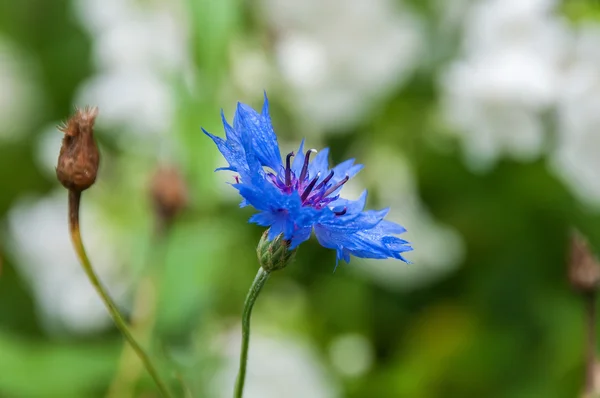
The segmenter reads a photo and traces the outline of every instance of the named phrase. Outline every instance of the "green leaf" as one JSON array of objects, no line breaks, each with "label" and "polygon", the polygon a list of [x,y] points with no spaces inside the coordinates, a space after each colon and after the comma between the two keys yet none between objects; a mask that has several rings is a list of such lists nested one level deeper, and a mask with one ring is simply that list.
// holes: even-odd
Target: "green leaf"
[{"label": "green leaf", "polygon": [[9,397],[59,397],[63,398],[78,397],[93,397],[103,392],[114,373],[120,344],[88,344],[84,343],[70,344],[65,344],[53,342],[45,342],[22,339],[3,330],[0,334],[0,396]]}]

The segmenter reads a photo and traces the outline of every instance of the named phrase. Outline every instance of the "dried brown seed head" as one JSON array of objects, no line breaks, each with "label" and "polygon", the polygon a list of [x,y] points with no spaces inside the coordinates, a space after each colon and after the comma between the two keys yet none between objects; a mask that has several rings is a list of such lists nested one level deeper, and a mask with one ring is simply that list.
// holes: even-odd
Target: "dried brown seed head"
[{"label": "dried brown seed head", "polygon": [[153,202],[156,211],[159,217],[166,221],[170,221],[186,207],[188,203],[188,193],[186,184],[179,172],[175,167],[164,166],[157,169],[152,179],[150,189]]},{"label": "dried brown seed head", "polygon": [[576,231],[571,238],[571,250],[568,271],[569,280],[573,288],[578,291],[584,293],[595,293],[600,283],[600,265],[596,257],[593,253],[585,237]]},{"label": "dried brown seed head", "polygon": [[74,115],[65,123],[58,128],[64,133],[62,145],[59,156],[56,171],[58,179],[65,188],[80,192],[88,188],[95,182],[99,165],[99,151],[94,139],[93,129],[96,116],[98,115],[98,107],[86,107],[83,109],[77,109]]}]

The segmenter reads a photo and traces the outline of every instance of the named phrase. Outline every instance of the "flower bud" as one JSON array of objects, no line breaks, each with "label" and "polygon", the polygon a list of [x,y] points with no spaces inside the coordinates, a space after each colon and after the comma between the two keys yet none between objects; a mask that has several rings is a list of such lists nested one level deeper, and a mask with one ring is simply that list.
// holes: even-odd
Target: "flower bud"
[{"label": "flower bud", "polygon": [[257,247],[257,254],[259,263],[265,271],[269,272],[282,269],[292,262],[296,253],[296,249],[290,250],[290,241],[283,238],[283,234],[279,235],[271,241],[268,240],[269,229],[263,233],[263,234]]},{"label": "flower bud", "polygon": [[94,122],[98,112],[98,107],[87,107],[83,109],[77,109],[74,115],[63,125],[58,128],[64,133],[64,135],[56,169],[57,178],[65,188],[78,192],[83,191],[91,186],[95,182],[99,165],[99,153],[98,148],[94,140],[93,132]]},{"label": "flower bud", "polygon": [[185,182],[177,169],[173,167],[160,167],[155,173],[151,180],[150,192],[157,216],[164,221],[168,222],[172,220],[188,205],[188,191]]},{"label": "flower bud", "polygon": [[571,251],[568,272],[569,281],[574,289],[582,293],[594,293],[597,289],[600,282],[600,266],[596,257],[591,250],[587,241],[582,235],[574,232],[571,243]]}]

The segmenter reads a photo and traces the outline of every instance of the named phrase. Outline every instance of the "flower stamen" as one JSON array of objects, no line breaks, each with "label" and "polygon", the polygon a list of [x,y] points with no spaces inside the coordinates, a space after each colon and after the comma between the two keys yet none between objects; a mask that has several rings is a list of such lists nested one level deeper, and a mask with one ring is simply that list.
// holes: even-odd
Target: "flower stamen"
[{"label": "flower stamen", "polygon": [[285,184],[287,187],[291,186],[291,157],[295,156],[293,151],[286,156],[286,160],[285,179]]},{"label": "flower stamen", "polygon": [[328,189],[326,191],[323,195],[323,197],[326,197],[335,191],[340,187],[344,185],[349,179],[350,178],[347,174],[344,178]]},{"label": "flower stamen", "polygon": [[334,171],[332,170],[331,170],[327,177],[322,181],[315,187],[315,190],[317,190],[321,188],[327,184],[331,179],[334,175]]},{"label": "flower stamen", "polygon": [[345,215],[347,211],[347,207],[345,205],[344,208],[340,211],[334,211],[334,213],[336,216],[340,216]]},{"label": "flower stamen", "polygon": [[317,153],[317,149],[310,149],[306,152],[304,162],[298,181],[301,183],[305,180],[308,170],[309,161],[310,159],[310,155],[313,153]]},{"label": "flower stamen", "polygon": [[317,182],[320,177],[320,173],[317,174],[317,175],[310,183],[303,192],[301,196],[301,199],[303,203],[306,199],[307,199]]}]

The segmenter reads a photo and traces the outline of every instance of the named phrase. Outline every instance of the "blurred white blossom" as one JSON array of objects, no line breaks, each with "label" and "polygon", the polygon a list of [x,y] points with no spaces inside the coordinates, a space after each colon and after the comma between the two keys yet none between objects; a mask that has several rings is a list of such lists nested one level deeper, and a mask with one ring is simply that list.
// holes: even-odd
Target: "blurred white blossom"
[{"label": "blurred white blossom", "polygon": [[[551,148],[549,166],[584,203],[600,205],[600,161],[597,155],[600,151],[600,51],[600,27],[596,24],[570,25],[557,13],[555,0],[485,0],[472,4],[464,21],[464,34],[460,56],[441,74],[442,110],[451,128],[451,132],[461,138],[468,165],[476,169],[484,169],[494,164],[499,157],[507,155],[520,160],[534,159],[547,148]],[[557,134],[549,134],[550,129],[554,129]]]},{"label": "blurred white blossom", "polygon": [[[93,332],[109,326],[111,322],[106,309],[81,267],[74,251],[70,238],[67,221],[67,192],[61,189],[48,196],[40,199],[23,199],[13,206],[8,215],[8,224],[12,242],[9,246],[16,258],[19,270],[31,286],[43,322],[49,330],[67,330],[71,332],[84,333]],[[124,294],[129,282],[127,275],[122,275],[118,255],[119,239],[109,231],[109,226],[102,222],[103,217],[91,199],[81,208],[82,232],[87,250],[101,279],[117,301]]]},{"label": "blurred white blossom", "polygon": [[373,364],[374,360],[374,355],[372,343],[366,336],[359,334],[345,334],[337,337],[330,343],[329,352],[331,361],[335,368],[343,375],[349,377],[357,377],[362,375],[369,371]]},{"label": "blurred white blossom", "polygon": [[565,71],[562,82],[562,89],[558,105],[558,117],[557,140],[551,160],[552,168],[574,192],[580,199],[589,204],[600,205],[600,139],[600,25],[585,25],[578,30],[575,43],[570,54],[568,66]]},{"label": "blurred white blossom", "polygon": [[[247,40],[237,40],[232,43],[230,51],[231,63],[231,72],[232,82],[235,83],[235,88],[242,92],[244,96],[251,97],[257,97],[265,91],[270,92],[270,88],[273,81],[273,77],[276,71],[269,59],[269,55],[264,47],[259,47],[257,44]],[[239,92],[235,92],[236,97],[239,98]]]},{"label": "blurred white blossom", "polygon": [[62,145],[61,132],[57,130],[58,123],[46,126],[41,132],[36,143],[35,160],[39,169],[48,179],[53,180],[56,178],[56,170],[58,155]]},{"label": "blurred white blossom", "polygon": [[93,104],[98,105],[103,116],[97,120],[99,126],[135,133],[145,137],[149,135],[160,136],[168,132],[173,122],[175,100],[171,87],[171,77],[189,73],[191,63],[189,59],[186,20],[178,2],[159,1],[143,3],[132,0],[74,0],[76,13],[81,23],[92,35],[93,57],[98,73],[83,83],[77,96],[77,104]]},{"label": "blurred white blossom", "polygon": [[500,156],[507,155],[520,160],[533,159],[541,153],[545,139],[541,115],[555,104],[561,90],[561,72],[570,37],[569,32],[562,20],[553,13],[555,1],[551,0],[485,0],[473,4],[464,20],[464,36],[461,48],[461,56],[444,71],[440,79],[442,91],[442,110],[454,133],[461,137],[468,164],[474,168],[485,168],[491,166]]},{"label": "blurred white blossom", "polygon": [[78,100],[82,104],[96,104],[101,111],[102,117],[97,119],[99,126],[115,129],[125,125],[128,130],[142,134],[158,135],[167,132],[172,122],[174,100],[168,83],[158,75],[148,70],[139,69],[135,71],[131,70],[115,71],[97,74],[82,84]]},{"label": "blurred white blossom", "polygon": [[[335,398],[340,396],[337,384],[328,373],[319,359],[315,349],[307,343],[288,336],[272,335],[263,335],[254,325],[252,333],[250,354],[248,360],[244,397],[251,398],[307,398]],[[238,370],[241,337],[240,326],[235,331],[224,336],[222,350],[226,356],[225,366],[214,380],[212,397],[231,397],[232,389]]]},{"label": "blurred white blossom", "polygon": [[275,55],[283,77],[293,90],[293,102],[298,108],[301,117],[309,116],[311,124],[332,131],[354,125],[388,95],[395,92],[417,65],[422,49],[422,25],[415,15],[391,0],[263,0],[264,15],[275,34]]}]

